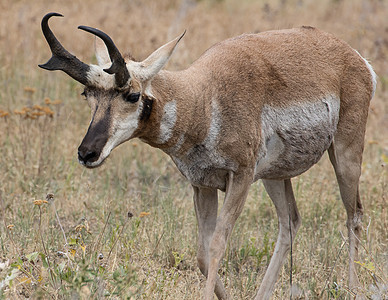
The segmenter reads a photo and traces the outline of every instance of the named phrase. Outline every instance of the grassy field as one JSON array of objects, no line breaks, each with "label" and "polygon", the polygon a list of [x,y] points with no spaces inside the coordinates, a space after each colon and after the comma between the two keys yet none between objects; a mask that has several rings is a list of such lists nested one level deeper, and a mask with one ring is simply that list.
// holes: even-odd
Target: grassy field
[{"label": "grassy field", "polygon": [[[155,49],[187,28],[187,32],[167,68],[172,70],[186,67],[211,45],[221,40],[245,32],[254,32],[305,25],[312,25],[333,33],[346,41],[370,61],[379,77],[376,95],[371,104],[360,189],[365,211],[358,272],[362,289],[370,299],[388,299],[388,102],[388,2],[376,0],[278,0],[274,1],[232,0],[171,0],[51,1],[1,0],[0,8],[0,299],[88,299],[93,298],[122,299],[199,299],[204,285],[204,278],[196,267],[196,222],[193,208],[191,187],[179,173],[170,159],[160,151],[135,140],[118,147],[100,169],[88,170],[77,163],[77,149],[89,124],[89,109],[80,95],[83,87],[61,72],[51,73],[38,68],[37,64],[45,62],[51,55],[40,30],[40,21],[45,12],[56,11],[66,16],[51,20],[53,30],[66,48],[85,62],[94,62],[92,36],[76,29],[78,25],[88,25],[100,28],[109,33],[122,51],[130,50],[135,58],[143,59]],[[346,299],[350,297],[347,286],[347,244],[346,217],[331,165],[326,154],[319,163],[309,171],[293,180],[294,189],[303,222],[293,247],[293,299]],[[252,185],[245,208],[235,228],[219,273],[234,299],[252,299],[265,273],[277,236],[277,220],[273,205],[260,182]],[[290,294],[289,275],[291,265],[287,262],[281,272],[273,299],[288,299]]]}]

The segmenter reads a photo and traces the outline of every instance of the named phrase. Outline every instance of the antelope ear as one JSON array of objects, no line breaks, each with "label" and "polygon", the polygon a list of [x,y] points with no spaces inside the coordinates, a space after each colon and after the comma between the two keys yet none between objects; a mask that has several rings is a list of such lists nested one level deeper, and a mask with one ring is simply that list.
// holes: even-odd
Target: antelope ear
[{"label": "antelope ear", "polygon": [[141,81],[144,82],[151,80],[165,65],[172,54],[178,43],[182,38],[186,32],[185,30],[182,34],[173,40],[162,46],[155,51],[147,58],[141,62],[132,62],[134,61],[129,62],[131,71],[133,72],[133,75]]},{"label": "antelope ear", "polygon": [[106,46],[102,39],[95,37],[95,54],[99,66],[105,66],[112,63],[110,59],[108,51]]}]

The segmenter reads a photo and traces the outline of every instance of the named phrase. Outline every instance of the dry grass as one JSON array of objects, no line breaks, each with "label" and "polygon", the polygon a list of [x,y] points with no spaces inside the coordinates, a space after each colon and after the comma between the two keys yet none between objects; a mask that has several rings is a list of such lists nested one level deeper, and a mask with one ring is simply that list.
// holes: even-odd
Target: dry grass
[{"label": "dry grass", "polygon": [[[118,148],[104,166],[95,170],[86,170],[77,163],[76,150],[89,122],[89,110],[79,95],[81,86],[60,72],[48,73],[36,67],[49,58],[49,50],[41,34],[39,24],[42,16],[49,11],[62,12],[66,17],[50,22],[64,46],[86,62],[93,61],[92,37],[76,29],[81,24],[98,27],[109,33],[121,49],[130,49],[136,58],[142,59],[157,47],[187,28],[187,33],[169,65],[168,69],[180,69],[191,63],[206,49],[220,40],[245,32],[253,32],[304,25],[312,25],[333,33],[345,40],[371,61],[379,77],[377,93],[371,105],[360,190],[365,208],[364,229],[361,242],[359,274],[362,288],[369,297],[381,293],[380,299],[387,299],[388,248],[387,177],[388,151],[388,105],[386,101],[388,80],[388,29],[386,22],[388,7],[387,1],[369,0],[305,0],[253,1],[249,0],[155,1],[125,0],[97,1],[21,1],[1,0],[0,7],[0,200],[0,298],[77,298],[200,299],[204,279],[196,267],[196,224],[189,185],[178,173],[166,155],[137,141],[130,142]],[[303,222],[295,243],[293,272],[294,294],[303,299],[344,299],[349,296],[347,289],[347,262],[345,216],[331,166],[325,156],[316,167],[293,181],[296,195]],[[277,236],[277,223],[274,209],[261,184],[252,185],[245,209],[236,226],[220,272],[234,299],[251,299],[261,282]],[[289,265],[285,264],[276,288],[273,299],[289,299]],[[32,200],[45,200],[48,193],[54,193],[54,199],[38,202]]]}]

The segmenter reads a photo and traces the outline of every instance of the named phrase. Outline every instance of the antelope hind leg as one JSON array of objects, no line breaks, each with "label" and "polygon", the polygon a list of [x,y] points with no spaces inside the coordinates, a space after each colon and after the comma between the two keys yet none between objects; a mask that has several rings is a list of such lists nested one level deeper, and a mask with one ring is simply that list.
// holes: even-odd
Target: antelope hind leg
[{"label": "antelope hind leg", "polygon": [[[269,299],[271,295],[278,277],[279,272],[286,258],[291,245],[290,234],[290,228],[289,224],[291,224],[292,241],[294,239],[301,222],[300,216],[296,204],[291,184],[291,179],[285,180],[262,180],[266,190],[275,206],[278,217],[279,227],[278,237],[273,255],[270,262],[255,299],[258,300],[262,300]],[[291,216],[291,222],[289,222],[289,216]]]},{"label": "antelope hind leg", "polygon": [[[341,147],[340,143],[333,142],[328,151],[330,159],[335,170],[342,200],[347,213],[347,221],[349,248],[349,288],[357,295],[355,299],[364,299],[362,295],[357,291],[360,286],[356,271],[356,267],[354,262],[358,260],[358,249],[360,236],[362,227],[361,222],[363,211],[359,193],[359,178],[361,174],[361,155],[357,153],[361,150],[355,151],[351,146]],[[360,147],[359,143],[356,147]]]}]

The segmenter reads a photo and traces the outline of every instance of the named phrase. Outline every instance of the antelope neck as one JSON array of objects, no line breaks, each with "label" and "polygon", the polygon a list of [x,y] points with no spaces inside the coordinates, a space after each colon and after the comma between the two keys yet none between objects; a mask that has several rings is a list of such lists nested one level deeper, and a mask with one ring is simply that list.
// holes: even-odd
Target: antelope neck
[{"label": "antelope neck", "polygon": [[[152,108],[149,118],[144,121],[139,133],[139,138],[154,147],[159,148],[169,154],[173,150],[179,148],[183,145],[183,139],[192,141],[203,138],[204,139],[207,132],[207,128],[210,123],[210,117],[208,120],[206,114],[201,115],[201,122],[198,122],[197,114],[203,111],[210,111],[212,108],[206,108],[206,102],[203,101],[203,93],[201,97],[187,85],[187,79],[184,71],[175,72],[165,71],[161,71],[152,81],[146,95],[153,99]],[[168,87],[164,86],[168,83]],[[204,118],[207,121],[203,122]]]}]

